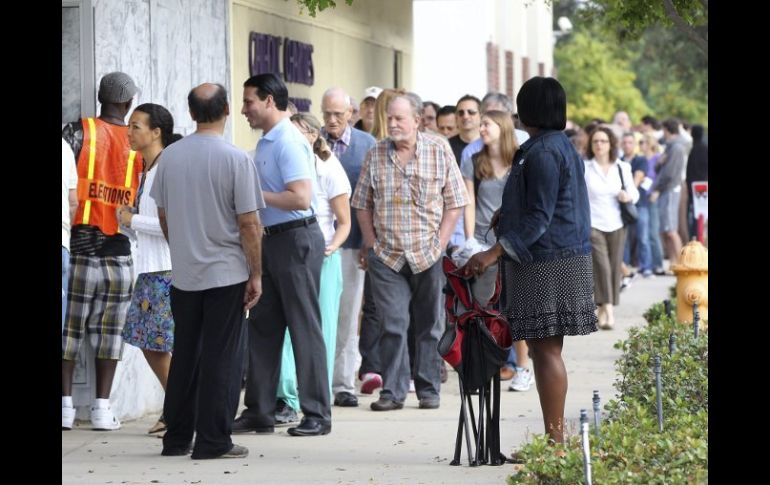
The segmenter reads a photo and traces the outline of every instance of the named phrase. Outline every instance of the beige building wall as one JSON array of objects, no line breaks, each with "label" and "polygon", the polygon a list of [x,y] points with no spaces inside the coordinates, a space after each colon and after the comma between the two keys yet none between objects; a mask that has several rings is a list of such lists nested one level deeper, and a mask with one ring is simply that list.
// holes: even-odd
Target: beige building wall
[{"label": "beige building wall", "polygon": [[394,86],[394,60],[398,51],[402,52],[400,61],[401,71],[399,87],[411,89],[412,41],[412,0],[396,0],[380,1],[358,0],[351,7],[339,0],[337,8],[318,12],[314,19],[306,12],[299,14],[297,1],[255,0],[233,0],[231,5],[232,101],[232,116],[235,145],[247,150],[254,149],[260,133],[252,130],[240,114],[243,82],[249,77],[249,33],[254,32],[283,37],[313,45],[314,86],[287,82],[290,97],[307,98],[311,100],[310,112],[321,120],[320,104],[323,92],[329,87],[340,86],[359,102],[365,88],[375,85],[385,88]]}]

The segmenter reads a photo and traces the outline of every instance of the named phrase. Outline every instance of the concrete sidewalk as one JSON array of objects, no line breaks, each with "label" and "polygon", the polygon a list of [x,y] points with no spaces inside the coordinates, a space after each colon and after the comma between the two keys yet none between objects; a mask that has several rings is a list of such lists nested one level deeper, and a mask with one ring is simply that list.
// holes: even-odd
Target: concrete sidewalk
[{"label": "concrete sidewalk", "polygon": [[[127,423],[117,432],[90,431],[88,423],[81,423],[71,431],[62,431],[62,484],[69,484],[299,484],[503,484],[513,465],[469,467],[463,450],[463,466],[453,467],[448,464],[452,457],[460,405],[457,376],[451,370],[449,381],[443,385],[439,410],[419,410],[415,394],[410,394],[402,411],[372,412],[368,405],[378,397],[359,395],[359,408],[333,408],[333,427],[331,435],[306,438],[288,436],[285,428],[277,428],[274,435],[233,435],[234,442],[248,447],[251,454],[245,459],[192,460],[188,457],[160,457],[162,440],[145,432],[156,421],[157,414]],[[638,278],[621,295],[621,305],[616,308],[616,328],[611,331],[599,331],[586,337],[566,337],[563,355],[570,379],[566,405],[567,429],[570,434],[577,433],[580,408],[586,408],[592,417],[592,390],[599,390],[603,405],[614,396],[614,362],[621,353],[612,344],[624,338],[629,327],[643,324],[642,313],[653,303],[668,298],[668,288],[675,284],[675,278],[663,276],[649,279]],[[528,393],[505,392],[502,399],[501,420],[501,451],[507,454],[534,433],[544,433],[537,391],[534,385]]]}]

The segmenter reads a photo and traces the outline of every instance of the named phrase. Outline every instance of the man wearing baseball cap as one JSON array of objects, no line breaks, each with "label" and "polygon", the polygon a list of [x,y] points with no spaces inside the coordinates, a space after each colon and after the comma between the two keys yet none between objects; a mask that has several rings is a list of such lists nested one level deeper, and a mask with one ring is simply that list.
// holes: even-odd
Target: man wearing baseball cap
[{"label": "man wearing baseball cap", "polygon": [[96,369],[96,397],[91,408],[91,423],[94,430],[118,430],[121,424],[110,408],[109,399],[117,363],[121,356],[123,343],[121,335],[130,301],[133,280],[130,241],[119,229],[116,213],[117,206],[134,204],[143,162],[140,154],[130,149],[127,136],[128,130],[124,120],[130,110],[134,95],[139,91],[130,76],[121,72],[111,72],[101,79],[98,94],[101,110],[98,118],[84,118],[64,126],[61,136],[71,147],[76,159],[78,179],[77,191],[78,205],[72,224],[70,243],[70,269],[65,320],[62,336],[62,430],[72,428],[76,412],[72,400],[72,385],[75,363],[84,340],[88,336],[95,353]]},{"label": "man wearing baseball cap", "polygon": [[358,129],[371,134],[374,123],[374,115],[376,99],[383,90],[382,88],[376,86],[372,86],[365,89],[362,101],[360,105],[360,119],[354,124],[354,128]]}]

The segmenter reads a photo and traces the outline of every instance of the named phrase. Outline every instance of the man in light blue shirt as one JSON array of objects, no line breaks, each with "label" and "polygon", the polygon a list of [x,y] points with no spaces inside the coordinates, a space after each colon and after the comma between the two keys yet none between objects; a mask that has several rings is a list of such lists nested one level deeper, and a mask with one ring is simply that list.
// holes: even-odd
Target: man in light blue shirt
[{"label": "man in light blue shirt", "polygon": [[[274,125],[258,142],[254,159],[260,178],[263,193],[273,193],[275,205],[270,204],[270,199],[266,197],[267,207],[261,210],[260,217],[265,227],[310,217],[314,214],[315,202],[316,176],[312,149],[303,135],[296,129],[287,116]],[[307,209],[297,208],[303,204],[292,204],[290,199],[299,196],[290,187],[296,182],[311,181],[310,205]],[[279,196],[285,191],[290,192],[289,198]]]},{"label": "man in light blue shirt", "polygon": [[316,178],[313,152],[305,137],[291,124],[287,108],[289,91],[277,75],[268,73],[254,76],[245,81],[242,112],[253,129],[263,129],[263,136],[258,143],[254,161],[258,172],[266,207],[260,215],[264,225],[262,264],[262,297],[250,316],[249,335],[249,364],[244,402],[247,407],[233,425],[233,432],[273,433],[275,424],[276,400],[284,339],[287,327],[292,341],[298,343],[294,348],[300,404],[304,416],[299,426],[287,429],[291,436],[310,436],[328,434],[331,429],[330,399],[325,347],[322,334],[320,308],[318,298],[325,243],[322,232],[315,217],[312,203]]}]

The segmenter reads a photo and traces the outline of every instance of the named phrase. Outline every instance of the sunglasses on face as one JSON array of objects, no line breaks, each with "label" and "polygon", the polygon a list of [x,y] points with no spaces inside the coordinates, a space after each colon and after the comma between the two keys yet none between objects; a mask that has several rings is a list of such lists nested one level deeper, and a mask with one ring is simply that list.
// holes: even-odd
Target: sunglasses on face
[{"label": "sunglasses on face", "polygon": [[462,110],[457,110],[457,114],[462,117],[466,115],[473,116],[479,113],[478,112],[477,110],[464,110],[460,109]]}]

